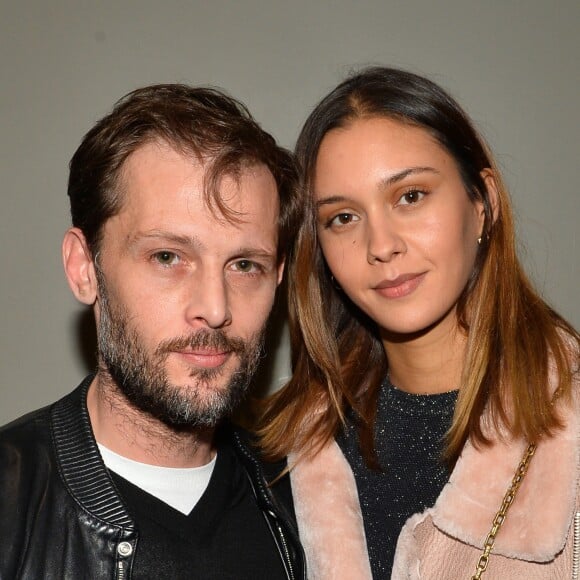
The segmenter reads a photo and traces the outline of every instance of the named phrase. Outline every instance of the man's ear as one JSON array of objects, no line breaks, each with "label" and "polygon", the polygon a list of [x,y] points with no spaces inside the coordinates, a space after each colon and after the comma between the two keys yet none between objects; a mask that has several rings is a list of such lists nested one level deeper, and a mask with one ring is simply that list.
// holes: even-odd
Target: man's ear
[{"label": "man's ear", "polygon": [[485,168],[480,174],[486,187],[491,210],[492,222],[493,224],[497,220],[499,213],[499,197],[497,184],[494,172],[489,168]]},{"label": "man's ear", "polygon": [[62,252],[64,268],[68,283],[75,297],[81,302],[88,305],[94,304],[97,296],[97,283],[94,263],[83,233],[79,228],[73,227],[66,232],[62,244]]},{"label": "man's ear", "polygon": [[282,281],[285,267],[285,263],[286,259],[284,256],[280,261],[277,267],[277,286],[278,284],[279,286]]}]

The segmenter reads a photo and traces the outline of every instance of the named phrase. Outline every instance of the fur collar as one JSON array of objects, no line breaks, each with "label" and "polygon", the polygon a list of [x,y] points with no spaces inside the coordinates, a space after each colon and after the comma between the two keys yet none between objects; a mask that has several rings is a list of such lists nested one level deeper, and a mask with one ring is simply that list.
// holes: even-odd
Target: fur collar
[{"label": "fur collar", "polygon": [[[575,508],[580,466],[579,448],[580,424],[576,404],[561,413],[565,427],[551,438],[539,441],[527,473],[495,542],[494,553],[514,558],[538,562],[549,562],[564,547]],[[428,511],[437,527],[447,534],[475,547],[482,546],[526,447],[525,441],[513,442],[497,441],[491,446],[476,448],[468,441],[448,482],[433,508]]]},{"label": "fur collar", "polygon": [[312,458],[296,461],[296,457],[289,456],[291,484],[299,535],[305,553],[309,580],[373,580],[367,550],[364,528],[355,479],[348,463],[335,441],[331,442]]}]

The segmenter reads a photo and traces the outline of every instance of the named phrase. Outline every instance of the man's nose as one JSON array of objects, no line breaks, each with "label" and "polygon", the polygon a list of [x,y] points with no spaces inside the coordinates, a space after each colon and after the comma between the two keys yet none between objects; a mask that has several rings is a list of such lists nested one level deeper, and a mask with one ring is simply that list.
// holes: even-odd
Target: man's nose
[{"label": "man's nose", "polygon": [[214,272],[206,269],[193,277],[190,283],[186,315],[189,325],[204,325],[214,329],[220,328],[230,325],[232,320],[230,308],[228,283],[222,270]]}]

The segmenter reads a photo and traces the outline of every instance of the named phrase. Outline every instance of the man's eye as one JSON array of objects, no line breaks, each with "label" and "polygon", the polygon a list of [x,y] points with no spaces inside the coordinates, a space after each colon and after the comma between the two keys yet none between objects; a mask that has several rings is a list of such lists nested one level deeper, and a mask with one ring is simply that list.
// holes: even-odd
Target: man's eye
[{"label": "man's eye", "polygon": [[173,252],[169,251],[160,251],[153,254],[153,259],[162,265],[167,266],[176,265],[179,261],[179,256]]},{"label": "man's eye", "polygon": [[244,260],[239,260],[234,263],[234,268],[238,271],[244,273],[249,273],[257,269],[256,263],[250,260]]}]

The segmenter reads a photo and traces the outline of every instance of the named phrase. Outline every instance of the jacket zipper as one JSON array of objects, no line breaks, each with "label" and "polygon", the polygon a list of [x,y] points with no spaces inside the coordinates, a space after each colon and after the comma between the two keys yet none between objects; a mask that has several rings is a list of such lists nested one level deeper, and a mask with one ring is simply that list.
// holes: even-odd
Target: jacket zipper
[{"label": "jacket zipper", "polygon": [[[272,536],[275,544],[277,546],[280,557],[284,565],[288,580],[295,580],[295,577],[292,564],[292,560],[289,552],[284,533],[279,523],[278,518],[272,510],[261,511]],[[269,520],[270,518],[274,521],[273,522]],[[274,526],[276,527],[276,531],[274,530]]]},{"label": "jacket zipper", "polygon": [[290,580],[294,580],[295,577],[292,564],[292,560],[289,551],[284,533],[276,515],[271,511],[269,511],[270,516],[276,521],[276,526],[278,531],[278,535],[280,539],[288,568],[288,573]]},{"label": "jacket zipper", "polygon": [[574,516],[574,529],[572,563],[572,580],[579,580],[580,578],[580,512],[576,512]]},{"label": "jacket zipper", "polygon": [[124,562],[118,560],[117,565],[117,579],[120,580],[124,580],[126,575],[125,576],[125,571]]},{"label": "jacket zipper", "polygon": [[285,537],[281,528],[279,524],[277,524],[280,536],[286,557],[287,562],[289,571],[289,575],[292,580],[295,578],[293,569],[292,562],[287,545]]}]

